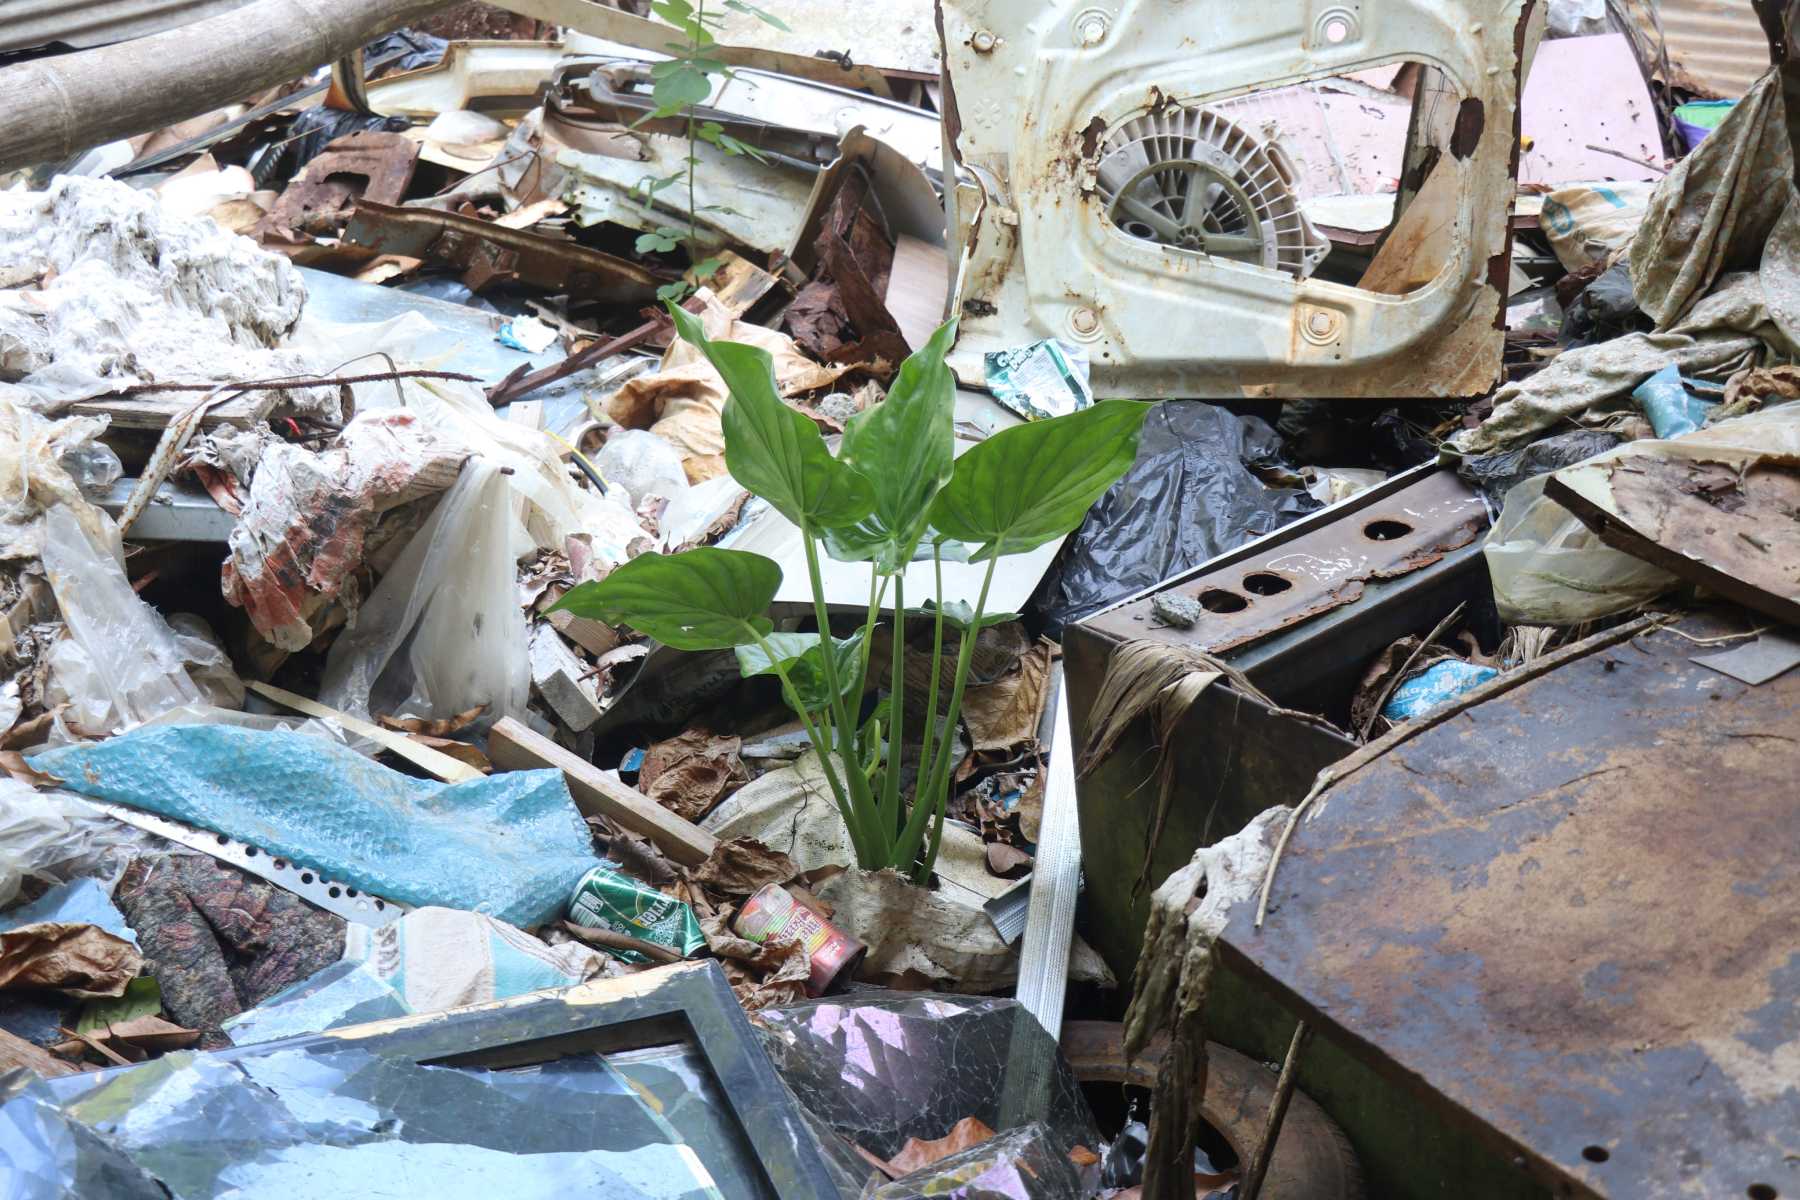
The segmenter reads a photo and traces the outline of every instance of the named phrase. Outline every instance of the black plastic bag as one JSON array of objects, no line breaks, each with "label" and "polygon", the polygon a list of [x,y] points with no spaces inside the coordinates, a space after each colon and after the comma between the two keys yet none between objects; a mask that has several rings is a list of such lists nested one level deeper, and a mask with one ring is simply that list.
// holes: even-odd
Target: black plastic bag
[{"label": "black plastic bag", "polygon": [[1039,588],[1032,605],[1043,617],[1052,637],[1067,625],[1320,507],[1303,489],[1269,487],[1246,465],[1272,465],[1279,460],[1280,440],[1267,422],[1199,401],[1173,401],[1160,404],[1145,421],[1135,464],[1090,511]]}]

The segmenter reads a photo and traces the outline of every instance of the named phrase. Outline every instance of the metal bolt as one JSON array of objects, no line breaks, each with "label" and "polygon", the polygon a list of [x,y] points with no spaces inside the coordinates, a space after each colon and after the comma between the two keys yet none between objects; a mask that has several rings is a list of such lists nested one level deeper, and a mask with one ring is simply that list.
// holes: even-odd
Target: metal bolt
[{"label": "metal bolt", "polygon": [[1093,309],[1084,306],[1074,309],[1069,319],[1071,329],[1079,336],[1092,336],[1100,330],[1100,323],[1098,315]]},{"label": "metal bolt", "polygon": [[1314,336],[1327,337],[1332,332],[1335,322],[1331,315],[1323,310],[1316,310],[1309,316],[1309,327]]},{"label": "metal bolt", "polygon": [[992,32],[984,30],[975,33],[971,40],[971,47],[978,54],[988,54],[993,52],[997,47],[999,40]]},{"label": "metal bolt", "polygon": [[1097,12],[1089,12],[1080,17],[1076,26],[1076,33],[1079,44],[1086,46],[1094,46],[1105,40],[1109,27],[1109,22],[1104,14]]}]

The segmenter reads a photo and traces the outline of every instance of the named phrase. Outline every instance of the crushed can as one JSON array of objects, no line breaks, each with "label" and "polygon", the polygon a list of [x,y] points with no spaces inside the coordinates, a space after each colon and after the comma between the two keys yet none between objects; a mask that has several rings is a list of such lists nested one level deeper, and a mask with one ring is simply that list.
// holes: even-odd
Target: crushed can
[{"label": "crushed can", "polygon": [[844,933],[781,885],[768,884],[747,900],[733,924],[734,930],[745,939],[760,944],[772,941],[798,941],[808,955],[811,969],[806,988],[808,995],[816,997],[825,994],[841,981],[847,981],[869,949],[866,945]]},{"label": "crushed can", "polygon": [[[684,958],[705,947],[706,939],[690,906],[626,875],[616,864],[604,861],[586,873],[575,888],[568,910],[569,921],[584,927],[608,930],[668,948]],[[626,962],[639,963],[650,961],[646,956],[627,950],[607,950]]]}]

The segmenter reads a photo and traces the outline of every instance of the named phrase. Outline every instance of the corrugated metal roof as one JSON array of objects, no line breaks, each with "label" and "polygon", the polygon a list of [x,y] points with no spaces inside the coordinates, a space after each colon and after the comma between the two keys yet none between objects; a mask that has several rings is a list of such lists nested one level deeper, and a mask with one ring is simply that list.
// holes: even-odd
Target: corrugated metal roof
[{"label": "corrugated metal roof", "polygon": [[1670,62],[1702,87],[1726,98],[1740,97],[1770,66],[1768,41],[1749,0],[1656,0]]},{"label": "corrugated metal roof", "polygon": [[57,43],[82,48],[127,40],[171,29],[242,6],[250,0],[0,0],[0,53]]}]

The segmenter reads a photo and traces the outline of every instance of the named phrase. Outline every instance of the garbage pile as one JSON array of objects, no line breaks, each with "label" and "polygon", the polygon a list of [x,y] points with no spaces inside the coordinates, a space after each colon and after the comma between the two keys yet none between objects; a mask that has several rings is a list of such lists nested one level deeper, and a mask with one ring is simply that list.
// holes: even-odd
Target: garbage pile
[{"label": "garbage pile", "polygon": [[[1339,782],[1443,724],[1596,651],[1706,615],[1707,669],[1758,687],[1800,663],[1800,224],[1781,55],[1725,89],[1670,29],[1616,4],[1469,4],[1507,34],[1480,98],[1462,97],[1423,34],[1409,59],[1335,8],[1308,42],[1306,75],[1221,99],[1162,88],[1083,127],[1078,146],[995,142],[994,70],[1028,92],[1051,61],[1032,4],[896,4],[879,37],[831,5],[519,2],[421,17],[306,75],[4,177],[0,205],[0,951],[0,1137],[14,1195],[214,1196],[434,1187],[451,1194],[1120,1197],[1426,1194],[1452,1167],[1396,1164],[1360,1078],[1301,1074],[1313,1025],[1249,973],[1241,933]],[[1088,9],[1060,41],[1101,55],[1134,44],[1118,15]],[[1581,71],[1619,83],[1584,114],[1562,95]],[[1331,75],[1336,43],[1363,37],[1377,66]],[[80,58],[47,36],[1,74]],[[1052,130],[1074,85],[1043,92]]]}]

